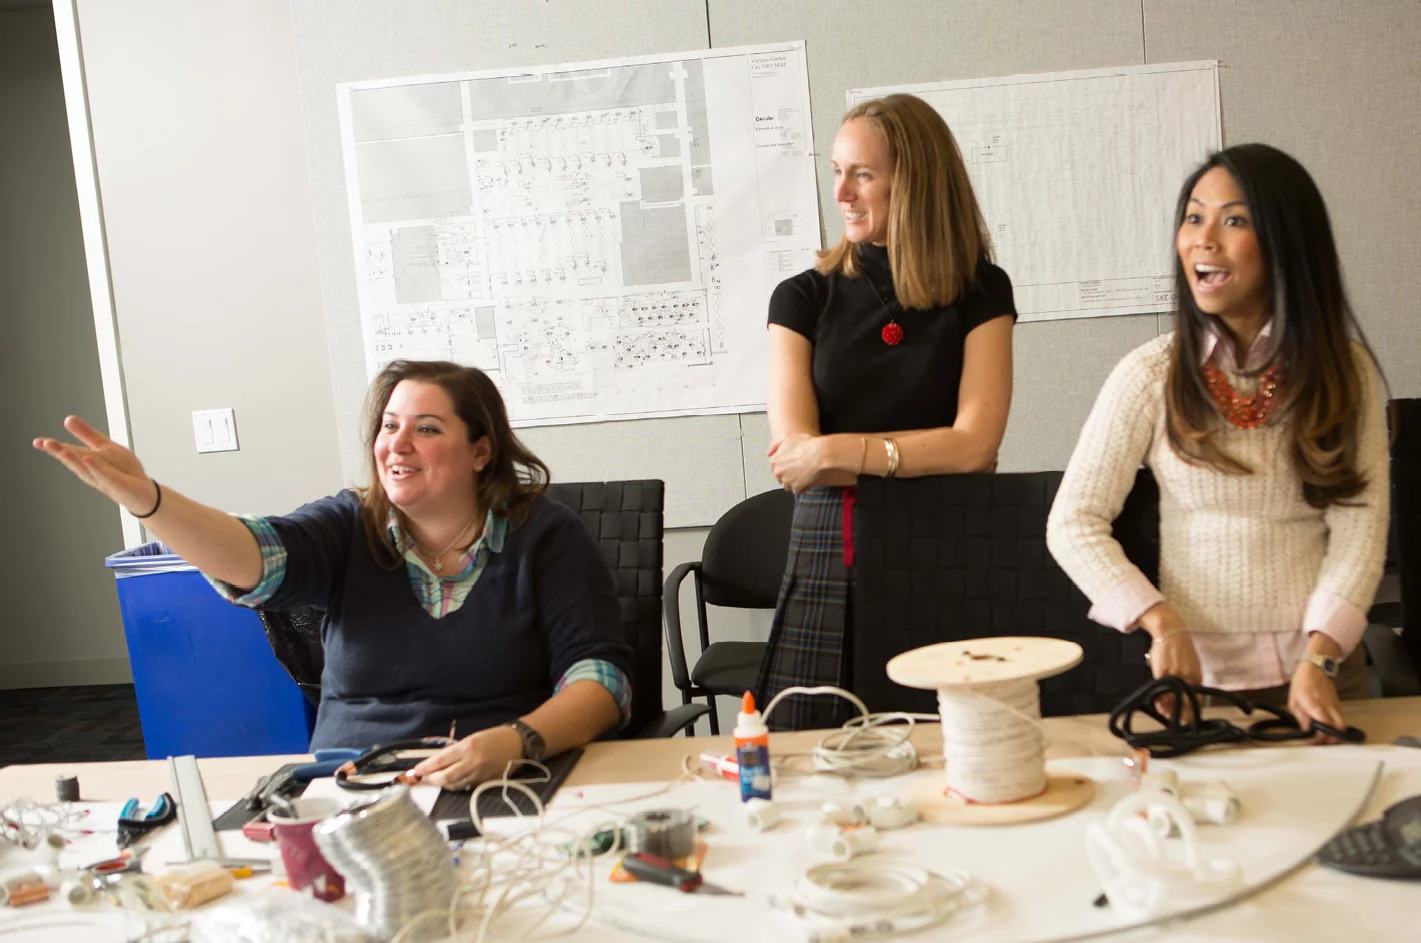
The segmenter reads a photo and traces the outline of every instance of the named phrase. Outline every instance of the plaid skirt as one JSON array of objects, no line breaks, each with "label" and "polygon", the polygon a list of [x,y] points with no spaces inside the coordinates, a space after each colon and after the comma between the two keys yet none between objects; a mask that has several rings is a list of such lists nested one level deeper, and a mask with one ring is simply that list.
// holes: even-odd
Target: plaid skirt
[{"label": "plaid skirt", "polygon": [[[757,703],[762,707],[778,692],[789,686],[833,685],[847,688],[851,682],[851,642],[853,570],[844,563],[844,489],[839,487],[811,488],[796,498],[786,565],[765,655],[756,684]],[[850,703],[835,697],[790,695],[766,721],[773,730],[837,727],[856,712]]]}]

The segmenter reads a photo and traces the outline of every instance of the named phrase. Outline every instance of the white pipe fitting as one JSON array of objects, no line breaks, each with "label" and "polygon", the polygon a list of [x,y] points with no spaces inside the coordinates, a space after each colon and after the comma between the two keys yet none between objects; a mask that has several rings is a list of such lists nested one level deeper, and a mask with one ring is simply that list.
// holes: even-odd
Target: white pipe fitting
[{"label": "white pipe fitting", "polygon": [[756,797],[749,799],[745,804],[746,822],[750,829],[756,832],[764,832],[773,828],[782,821],[782,815],[778,807],[770,800]]},{"label": "white pipe fitting", "polygon": [[1226,783],[1219,781],[1209,781],[1185,792],[1182,799],[1184,805],[1196,822],[1224,825],[1231,825],[1237,820],[1241,807],[1241,800]]},{"label": "white pipe fitting", "polygon": [[868,822],[868,814],[864,806],[858,802],[830,801],[823,804],[821,808],[821,821],[833,824],[841,828],[862,825]]},{"label": "white pipe fitting", "polygon": [[866,805],[869,823],[879,831],[893,830],[910,826],[918,820],[918,811],[911,801],[899,797],[883,795],[875,797]]},{"label": "white pipe fitting", "polygon": [[873,851],[879,846],[879,835],[877,829],[870,825],[845,830],[828,822],[822,822],[810,827],[807,835],[810,845],[819,851],[829,855],[839,862],[847,862],[858,855]]},{"label": "white pipe fitting", "polygon": [[1148,772],[1141,776],[1138,786],[1139,792],[1160,791],[1177,798],[1180,794],[1177,773],[1171,769],[1163,769],[1158,771]]}]

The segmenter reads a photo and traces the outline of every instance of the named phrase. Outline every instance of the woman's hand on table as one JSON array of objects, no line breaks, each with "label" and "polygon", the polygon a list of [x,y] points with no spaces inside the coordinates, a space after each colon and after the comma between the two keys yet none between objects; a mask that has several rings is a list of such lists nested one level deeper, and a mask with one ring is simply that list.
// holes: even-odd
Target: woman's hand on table
[{"label": "woman's hand on table", "polygon": [[[1335,681],[1327,676],[1318,666],[1306,661],[1300,661],[1295,668],[1289,688],[1288,707],[1304,730],[1311,729],[1313,721],[1319,721],[1339,731],[1347,729],[1341,709]],[[1316,631],[1310,636],[1308,650],[1335,658],[1340,663],[1343,657],[1342,649],[1328,636]],[[1341,741],[1317,731],[1312,742],[1322,744],[1335,744]]]},{"label": "woman's hand on table", "polygon": [[495,726],[465,737],[419,763],[411,772],[427,783],[456,791],[470,788],[481,782],[503,777],[510,764],[523,759],[522,739],[517,731],[507,726]]},{"label": "woman's hand on table", "polygon": [[[1152,638],[1151,648],[1146,656],[1153,677],[1157,679],[1169,675],[1177,676],[1190,685],[1202,684],[1202,670],[1192,636],[1182,618],[1164,601],[1149,609],[1141,618],[1139,624]],[[1156,700],[1156,709],[1168,716],[1174,712],[1173,695],[1165,695]],[[1187,702],[1185,712],[1180,718],[1186,722],[1192,720]]]}]

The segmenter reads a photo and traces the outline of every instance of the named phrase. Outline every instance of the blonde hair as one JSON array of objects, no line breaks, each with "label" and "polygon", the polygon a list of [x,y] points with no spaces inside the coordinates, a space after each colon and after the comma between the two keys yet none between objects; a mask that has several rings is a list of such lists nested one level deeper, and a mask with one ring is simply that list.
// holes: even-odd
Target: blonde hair
[{"label": "blonde hair", "polygon": [[[907,308],[931,308],[953,303],[975,280],[978,261],[992,258],[989,235],[957,144],[944,120],[930,105],[913,95],[895,94],[857,104],[844,115],[843,124],[860,117],[869,120],[884,135],[892,168],[887,231],[887,252],[898,302]],[[817,270],[823,274],[841,274],[857,278],[862,272],[855,245],[845,237],[835,246],[818,254]]]}]

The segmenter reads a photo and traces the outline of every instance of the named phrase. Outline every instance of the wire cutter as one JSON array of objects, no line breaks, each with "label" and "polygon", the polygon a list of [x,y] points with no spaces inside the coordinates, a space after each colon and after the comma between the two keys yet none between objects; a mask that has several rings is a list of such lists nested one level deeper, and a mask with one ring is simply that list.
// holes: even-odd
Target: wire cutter
[{"label": "wire cutter", "polygon": [[177,806],[171,795],[165,792],[139,817],[140,808],[136,798],[130,798],[121,809],[118,822],[117,843],[120,851],[131,848],[145,835],[173,821],[176,816]]},{"label": "wire cutter", "polygon": [[130,798],[121,809],[118,821],[117,838],[118,854],[114,857],[87,866],[83,870],[91,872],[95,875],[105,877],[141,871],[141,857],[133,852],[143,838],[153,831],[173,821],[176,817],[177,805],[170,794],[163,792],[141,816],[137,798]]}]

